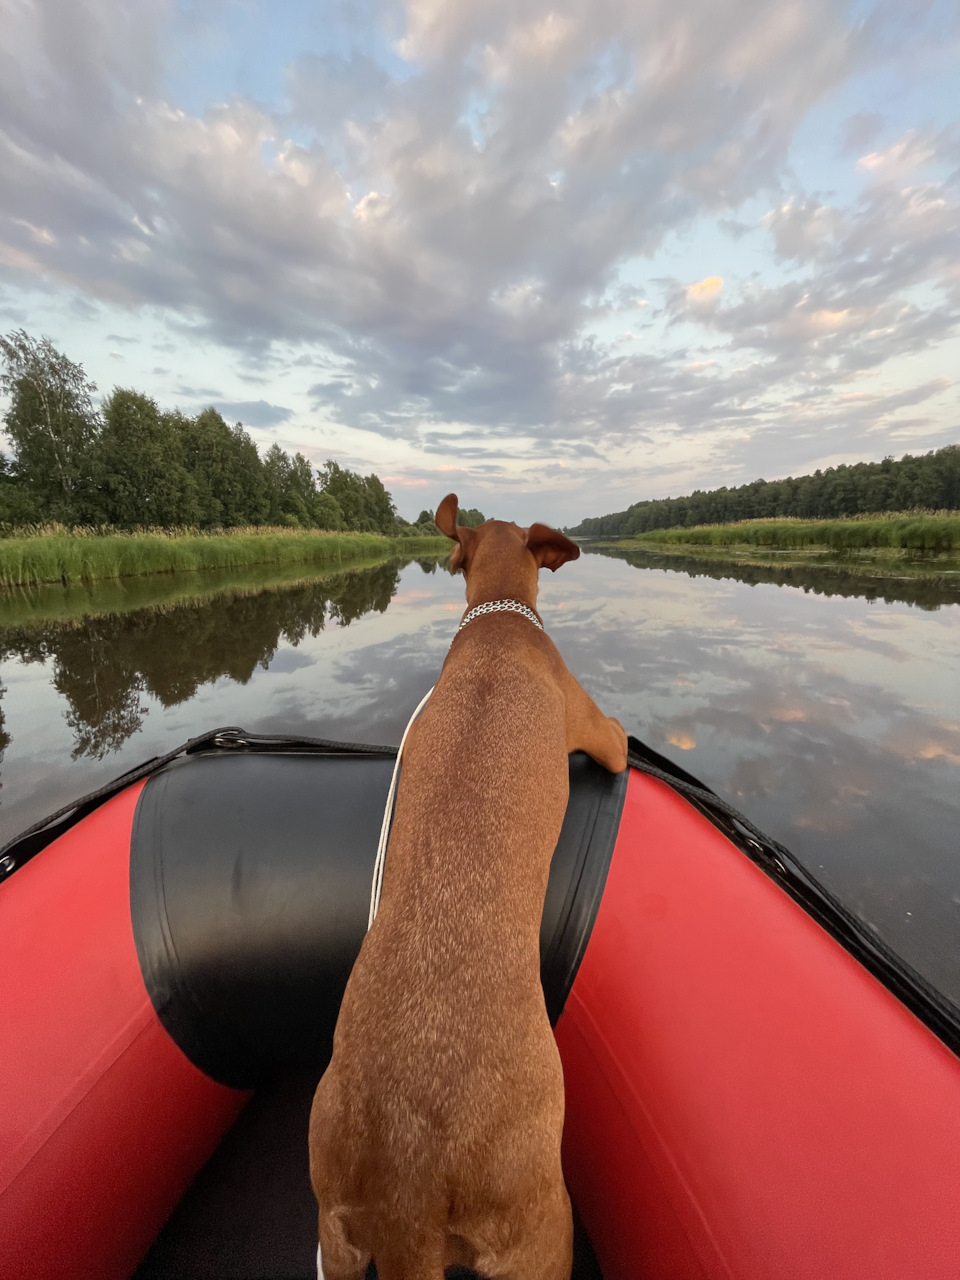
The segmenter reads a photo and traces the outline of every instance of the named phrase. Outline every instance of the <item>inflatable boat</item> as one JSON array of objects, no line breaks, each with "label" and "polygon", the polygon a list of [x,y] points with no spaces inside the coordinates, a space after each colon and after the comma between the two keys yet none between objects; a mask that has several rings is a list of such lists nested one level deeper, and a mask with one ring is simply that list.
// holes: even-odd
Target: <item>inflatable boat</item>
[{"label": "inflatable boat", "polygon": [[[307,1176],[306,1133],[310,1097],[327,1059],[342,991],[365,932],[377,838],[395,755],[390,749],[316,740],[255,737],[230,729],[206,734],[53,816],[0,850],[0,1275],[6,1280],[291,1280],[315,1276],[315,1210]],[[614,778],[580,754],[570,757],[571,795],[545,901],[541,939],[544,992],[564,1067],[567,1098],[563,1163],[578,1222],[576,1277],[610,1280],[955,1280],[960,1273],[960,1028],[955,1009],[853,917],[783,849],[691,776],[631,738],[630,769]]]}]

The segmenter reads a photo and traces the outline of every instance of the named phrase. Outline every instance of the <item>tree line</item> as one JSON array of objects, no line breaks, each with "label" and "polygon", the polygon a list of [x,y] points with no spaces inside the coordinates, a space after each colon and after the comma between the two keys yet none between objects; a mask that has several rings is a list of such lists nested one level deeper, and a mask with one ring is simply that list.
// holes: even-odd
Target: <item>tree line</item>
[{"label": "tree line", "polygon": [[649,530],[729,523],[749,519],[791,517],[829,519],[890,511],[935,510],[960,510],[960,445],[952,445],[921,455],[905,455],[898,461],[889,456],[880,462],[842,465],[804,476],[772,481],[759,480],[737,487],[694,492],[684,497],[640,501],[621,512],[584,520],[566,532],[581,536],[637,536]]},{"label": "tree line", "polygon": [[97,407],[93,400],[96,387],[81,367],[56,350],[48,338],[34,339],[21,329],[0,337],[0,389],[10,397],[4,420],[13,458],[0,457],[0,526],[13,527],[54,522],[70,526],[222,528],[267,525],[382,533],[391,536],[438,532],[430,517],[411,526],[398,515],[391,496],[377,475],[362,476],[330,460],[316,472],[301,452],[290,456],[274,443],[262,458],[253,440],[240,423],[230,426],[212,406],[192,416],[177,410],[161,410],[152,398],[133,389],[117,388]]}]

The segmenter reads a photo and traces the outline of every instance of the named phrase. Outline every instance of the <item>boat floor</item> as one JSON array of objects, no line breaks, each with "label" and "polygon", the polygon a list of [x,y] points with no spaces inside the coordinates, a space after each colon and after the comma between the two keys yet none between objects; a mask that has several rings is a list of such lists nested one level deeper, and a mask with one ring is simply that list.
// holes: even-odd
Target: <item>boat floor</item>
[{"label": "boat floor", "polygon": [[[316,1280],[316,1207],[309,1181],[306,1134],[317,1073],[313,1071],[291,1075],[257,1092],[188,1191],[135,1274],[133,1280]],[[583,1227],[576,1221],[575,1256],[572,1280],[603,1280]],[[447,1270],[447,1280],[467,1280],[475,1274],[459,1268]],[[374,1280],[376,1273],[371,1264],[367,1280]]]}]

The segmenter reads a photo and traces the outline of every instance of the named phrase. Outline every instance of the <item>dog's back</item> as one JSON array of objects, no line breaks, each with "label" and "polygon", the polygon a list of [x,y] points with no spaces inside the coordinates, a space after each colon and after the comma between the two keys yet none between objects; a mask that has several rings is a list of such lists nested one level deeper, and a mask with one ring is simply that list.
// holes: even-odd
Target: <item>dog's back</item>
[{"label": "dog's back", "polygon": [[502,613],[466,628],[454,642],[430,702],[408,737],[387,857],[381,907],[361,951],[345,992],[330,1066],[318,1089],[311,1120],[311,1172],[320,1207],[320,1238],[324,1280],[359,1280],[371,1255],[376,1258],[380,1280],[440,1280],[444,1265],[464,1263],[485,1274],[534,1280],[565,1280],[570,1267],[571,1221],[559,1160],[564,1101],[561,1064],[547,1018],[539,975],[539,927],[551,856],[562,824],[568,793],[569,675],[550,639],[517,613]]}]

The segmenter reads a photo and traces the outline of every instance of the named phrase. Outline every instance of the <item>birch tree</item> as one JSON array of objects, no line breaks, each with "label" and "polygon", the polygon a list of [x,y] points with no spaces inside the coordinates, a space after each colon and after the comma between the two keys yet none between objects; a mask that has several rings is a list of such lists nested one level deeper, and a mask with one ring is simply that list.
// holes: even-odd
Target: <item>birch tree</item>
[{"label": "birch tree", "polygon": [[42,516],[71,524],[81,519],[90,476],[90,453],[99,433],[99,418],[91,397],[97,386],[87,378],[83,367],[56,350],[49,338],[34,339],[21,329],[0,337],[0,387],[11,399],[3,421],[14,450],[13,474],[33,493]]}]

